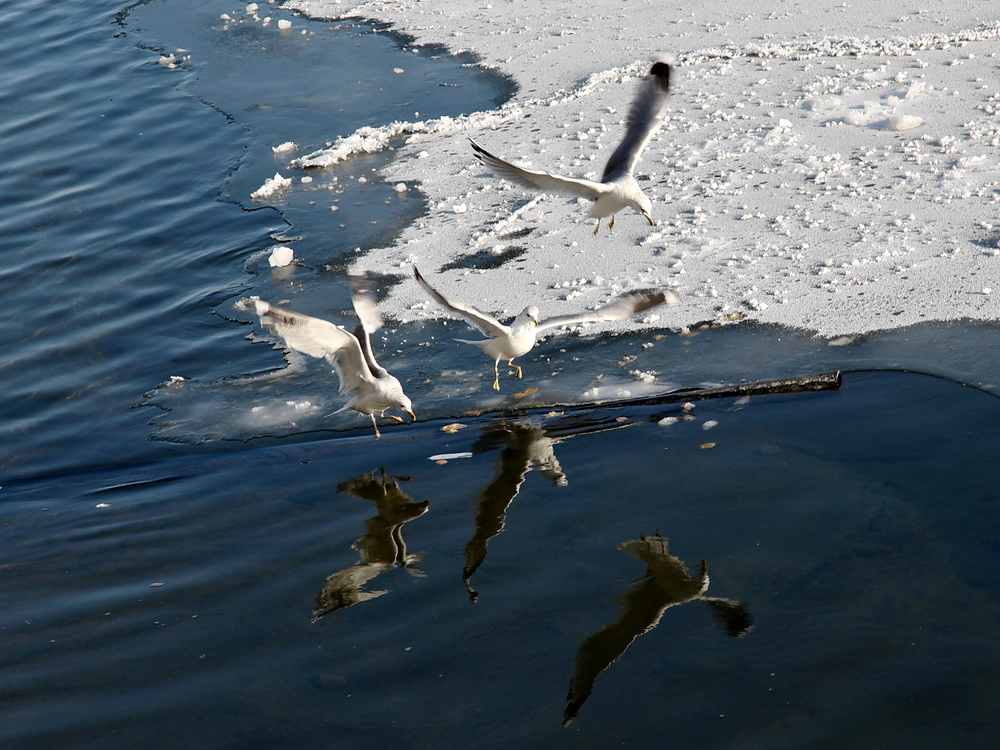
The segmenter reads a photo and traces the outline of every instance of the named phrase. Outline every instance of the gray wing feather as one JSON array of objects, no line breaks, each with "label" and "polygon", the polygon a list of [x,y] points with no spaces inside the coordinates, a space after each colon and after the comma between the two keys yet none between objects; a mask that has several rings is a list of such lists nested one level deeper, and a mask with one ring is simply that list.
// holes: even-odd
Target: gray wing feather
[{"label": "gray wing feather", "polygon": [[383,320],[376,303],[374,283],[364,273],[348,272],[352,302],[356,313],[365,331],[369,334],[373,334],[383,326]]},{"label": "gray wing feather", "polygon": [[456,313],[462,317],[471,325],[487,336],[494,337],[505,336],[509,334],[510,329],[491,316],[473,307],[449,299],[441,294],[428,284],[415,266],[414,275],[419,284],[442,306]]},{"label": "gray wing feather", "polygon": [[613,321],[623,319],[643,312],[659,305],[667,301],[672,304],[677,301],[676,295],[672,292],[641,290],[628,293],[608,304],[595,310],[571,315],[558,316],[541,321],[538,326],[538,330],[581,323]]},{"label": "gray wing feather", "polygon": [[649,74],[642,83],[630,109],[626,122],[626,134],[607,162],[601,181],[608,182],[633,172],[641,154],[650,139],[661,126],[669,94],[671,66],[666,62],[658,61],[651,68]]},{"label": "gray wing feather", "polygon": [[371,386],[373,378],[364,359],[358,339],[345,330],[327,321],[273,306],[259,299],[254,304],[262,325],[282,339],[289,348],[316,358],[324,358],[336,369],[340,382],[340,393],[353,393]]},{"label": "gray wing feather", "polygon": [[569,193],[592,200],[596,200],[609,189],[600,183],[594,181],[560,176],[546,172],[519,167],[502,160],[488,152],[470,139],[470,143],[474,149],[476,157],[486,166],[490,168],[496,175],[527,188],[549,192]]},{"label": "gray wing feather", "polygon": [[371,345],[370,336],[379,330],[383,324],[383,319],[376,303],[374,285],[364,273],[349,272],[349,282],[353,306],[361,324],[355,328],[354,335],[358,340],[365,360],[373,375],[377,376],[388,375],[387,371],[378,365]]}]

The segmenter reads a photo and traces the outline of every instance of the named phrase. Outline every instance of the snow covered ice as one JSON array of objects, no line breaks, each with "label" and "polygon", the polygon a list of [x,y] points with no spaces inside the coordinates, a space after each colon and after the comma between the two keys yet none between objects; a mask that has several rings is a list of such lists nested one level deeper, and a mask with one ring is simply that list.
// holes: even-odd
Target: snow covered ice
[{"label": "snow covered ice", "polygon": [[[367,250],[358,265],[375,270],[398,269],[401,277],[412,262],[431,270],[504,244],[513,235],[528,249],[513,262],[480,273],[457,267],[434,276],[445,294],[470,299],[496,315],[512,315],[508,300],[543,293],[553,302],[576,290],[592,308],[628,287],[675,287],[683,300],[652,321],[630,320],[615,328],[680,328],[704,320],[752,319],[802,328],[830,337],[902,326],[929,320],[997,319],[999,311],[982,289],[997,286],[999,233],[980,226],[995,215],[1000,187],[994,152],[1000,143],[1000,82],[995,75],[1000,49],[1000,22],[982,4],[933,1],[905,13],[878,3],[851,7],[827,1],[776,13],[771,5],[733,6],[714,1],[673,14],[650,16],[621,34],[607,34],[609,20],[620,13],[620,3],[593,0],[569,17],[564,6],[534,8],[527,23],[522,2],[457,12],[444,0],[393,3],[298,0],[288,6],[324,18],[359,15],[389,22],[423,42],[476,52],[484,63],[516,78],[518,96],[493,111],[361,129],[291,163],[295,169],[326,165],[384,149],[393,137],[406,141],[380,179],[420,187],[430,213],[388,246]],[[595,179],[619,136],[638,81],[660,50],[671,52],[676,67],[665,123],[636,168],[653,203],[656,227],[620,220],[612,233],[592,238],[575,200],[553,194],[527,201],[522,191],[488,176],[464,145],[469,136],[510,160]],[[402,282],[383,304],[401,323],[441,314],[419,306],[420,289]],[[566,290],[565,282],[597,275],[602,282]]]}]

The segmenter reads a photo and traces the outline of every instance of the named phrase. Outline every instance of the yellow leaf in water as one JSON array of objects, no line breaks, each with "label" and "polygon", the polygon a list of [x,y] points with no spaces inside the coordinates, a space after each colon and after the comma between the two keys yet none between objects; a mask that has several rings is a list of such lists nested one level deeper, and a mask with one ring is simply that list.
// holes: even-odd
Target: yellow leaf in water
[{"label": "yellow leaf in water", "polygon": [[436,464],[440,465],[444,465],[448,463],[448,461],[446,460],[440,460],[436,461]]},{"label": "yellow leaf in water", "polygon": [[666,334],[657,334],[653,337],[655,341],[659,341],[665,338],[666,338]]},{"label": "yellow leaf in water", "polygon": [[533,387],[516,394],[514,394],[514,398],[519,399],[534,393],[538,391],[538,387]]},{"label": "yellow leaf in water", "polygon": [[703,449],[710,449],[716,447],[717,443],[713,442],[709,442],[701,444],[700,448]]},{"label": "yellow leaf in water", "polygon": [[621,422],[628,421],[628,417],[621,416],[616,418],[616,422]]},{"label": "yellow leaf in water", "polygon": [[440,430],[447,433],[455,433],[460,430],[464,429],[468,426],[460,423],[454,423],[443,426]]}]

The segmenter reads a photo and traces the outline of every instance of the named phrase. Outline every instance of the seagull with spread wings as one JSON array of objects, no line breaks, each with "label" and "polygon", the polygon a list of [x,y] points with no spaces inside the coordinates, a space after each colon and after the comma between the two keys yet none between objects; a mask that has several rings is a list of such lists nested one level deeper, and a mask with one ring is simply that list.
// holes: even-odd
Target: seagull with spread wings
[{"label": "seagull with spread wings", "polygon": [[546,329],[582,323],[611,321],[623,319],[650,309],[667,301],[672,304],[677,301],[677,296],[671,291],[640,290],[627,293],[610,303],[595,310],[540,320],[538,307],[531,305],[523,309],[508,326],[474,307],[449,299],[430,286],[415,266],[414,275],[417,281],[438,303],[465,319],[467,323],[481,331],[487,338],[476,341],[456,339],[461,342],[478,346],[494,360],[494,390],[500,390],[498,368],[500,360],[507,360],[509,366],[515,370],[518,378],[522,378],[522,367],[513,364],[513,360],[526,354],[534,348],[537,334]]},{"label": "seagull with spread wings", "polygon": [[625,135],[608,160],[600,181],[561,176],[546,172],[516,166],[493,155],[469,139],[477,158],[499,176],[533,190],[569,193],[594,201],[589,216],[598,220],[593,234],[598,234],[602,218],[610,216],[609,229],[614,227],[616,212],[630,206],[645,217],[650,225],[654,225],[651,200],[644,194],[633,174],[634,170],[644,148],[661,126],[665,111],[670,87],[671,65],[659,59],[651,67],[649,73],[640,86],[627,117]]},{"label": "seagull with spread wings", "polygon": [[[350,275],[352,303],[360,321],[353,334],[341,327],[324,320],[274,306],[258,298],[253,298],[257,315],[268,330],[282,339],[289,348],[316,358],[325,358],[335,369],[339,377],[341,394],[352,393],[352,398],[334,414],[350,409],[370,417],[377,437],[381,436],[375,417],[376,412],[383,416],[387,409],[396,408],[416,419],[411,401],[404,392],[400,382],[377,363],[371,345],[370,336],[382,326],[382,318],[375,305],[373,288],[365,276]],[[403,419],[394,415],[387,417],[397,423],[402,423]]]}]

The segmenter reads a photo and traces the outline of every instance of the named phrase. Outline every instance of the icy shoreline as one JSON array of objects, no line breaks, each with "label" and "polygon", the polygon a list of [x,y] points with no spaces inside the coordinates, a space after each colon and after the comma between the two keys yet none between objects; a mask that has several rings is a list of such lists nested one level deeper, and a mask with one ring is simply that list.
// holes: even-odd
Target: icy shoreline
[{"label": "icy shoreline", "polygon": [[[360,16],[390,22],[420,43],[444,43],[454,52],[472,49],[486,64],[514,77],[520,88],[514,99],[495,111],[362,130],[289,164],[306,169],[393,144],[398,156],[382,177],[423,192],[430,211],[389,247],[367,249],[358,267],[409,276],[413,262],[446,294],[510,316],[531,302],[550,315],[598,305],[625,289],[673,285],[682,298],[653,324],[630,320],[625,327],[687,327],[699,321],[748,318],[837,336],[900,327],[927,320],[999,319],[995,290],[1000,293],[1000,174],[994,162],[1000,139],[1000,21],[976,16],[983,3],[930,2],[906,17],[872,5],[814,4],[808,11],[778,13],[746,4],[742,17],[717,23],[727,6],[713,2],[693,12],[641,17],[652,5],[633,6],[641,15],[618,34],[620,3],[595,0],[577,17],[578,6],[535,7],[522,2],[488,3],[463,11],[445,1],[349,3],[314,0],[286,4],[317,18]],[[661,50],[673,55],[678,69],[664,127],[645,153],[636,173],[654,202],[655,228],[630,211],[621,212],[613,232],[594,236],[584,207],[561,195],[534,196],[489,174],[473,158],[467,137],[510,160],[580,177],[599,172],[622,132],[622,120],[647,61]],[[387,314],[402,321],[443,316],[414,283],[402,283],[383,304]]]}]

